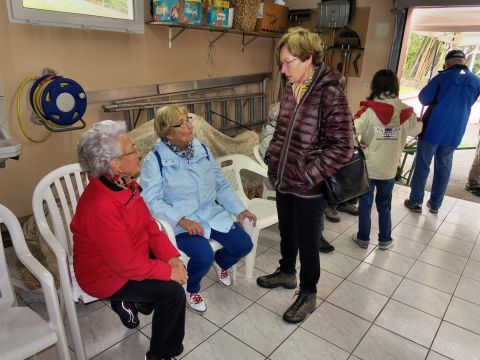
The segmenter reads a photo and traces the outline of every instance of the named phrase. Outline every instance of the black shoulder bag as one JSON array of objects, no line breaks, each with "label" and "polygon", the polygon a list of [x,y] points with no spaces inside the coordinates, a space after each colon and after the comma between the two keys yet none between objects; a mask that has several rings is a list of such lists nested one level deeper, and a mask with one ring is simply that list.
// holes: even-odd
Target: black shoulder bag
[{"label": "black shoulder bag", "polygon": [[[369,179],[365,160],[365,156],[357,138],[355,127],[352,119],[352,123],[356,144],[354,144],[354,153],[348,162],[334,174],[324,180],[323,191],[325,201],[332,203],[338,204],[361,196],[369,191]],[[321,126],[321,111],[319,117],[319,129],[323,129]],[[324,136],[320,133],[319,143]],[[320,149],[322,148],[322,144],[320,142]]]}]

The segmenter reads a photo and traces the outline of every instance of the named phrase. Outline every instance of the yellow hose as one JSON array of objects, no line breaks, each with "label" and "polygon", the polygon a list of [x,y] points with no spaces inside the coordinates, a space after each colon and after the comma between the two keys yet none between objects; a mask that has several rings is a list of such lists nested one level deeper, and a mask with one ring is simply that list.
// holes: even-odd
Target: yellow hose
[{"label": "yellow hose", "polygon": [[16,114],[19,125],[22,132],[25,137],[30,141],[36,143],[42,143],[46,141],[51,135],[51,132],[49,132],[41,139],[36,139],[31,137],[28,133],[22,119],[20,106],[21,98],[23,91],[27,83],[31,81],[36,80],[36,77],[32,76],[25,78],[22,82],[16,93]]}]

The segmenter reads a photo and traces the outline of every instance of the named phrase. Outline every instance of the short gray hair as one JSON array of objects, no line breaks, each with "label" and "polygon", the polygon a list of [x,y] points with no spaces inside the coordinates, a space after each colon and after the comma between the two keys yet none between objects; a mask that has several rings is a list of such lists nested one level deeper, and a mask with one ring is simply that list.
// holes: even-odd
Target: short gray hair
[{"label": "short gray hair", "polygon": [[80,138],[77,149],[78,158],[82,169],[90,176],[98,178],[102,175],[108,174],[113,175],[109,165],[112,160],[122,155],[122,150],[120,140],[120,136],[126,133],[126,126],[125,122],[121,121],[104,120],[95,124],[92,128],[85,132]]}]

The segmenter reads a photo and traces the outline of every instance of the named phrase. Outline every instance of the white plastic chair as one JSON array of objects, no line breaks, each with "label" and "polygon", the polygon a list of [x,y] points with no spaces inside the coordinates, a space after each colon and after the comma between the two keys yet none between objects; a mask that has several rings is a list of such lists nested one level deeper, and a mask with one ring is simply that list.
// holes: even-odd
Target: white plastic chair
[{"label": "white plastic chair", "polygon": [[45,320],[28,307],[18,307],[9,274],[4,251],[2,237],[0,232],[0,309],[1,313],[0,320],[0,359],[16,360],[25,359],[55,344],[58,358],[70,360],[70,357],[58,299],[53,278],[50,272],[33,257],[26,244],[21,227],[17,219],[10,210],[0,204],[0,223],[4,223],[10,234],[15,252],[18,258],[39,281],[42,287],[48,313],[49,321]]},{"label": "white plastic chair", "polygon": [[[263,187],[262,198],[266,199],[270,198],[274,198],[276,197],[276,193],[271,184],[268,178],[264,178],[263,181]],[[260,156],[259,150],[259,146],[258,144],[253,147],[253,151],[255,158],[258,162],[265,170],[266,171],[268,171],[268,167],[261,155]]]},{"label": "white plastic chair", "polygon": [[[175,234],[172,227],[169,222],[163,219],[156,218],[157,223],[160,229],[166,233],[172,243],[179,251],[181,255],[182,260],[186,266],[188,263],[189,257],[183,252],[179,249],[176,243],[176,239]],[[209,243],[213,250],[215,252],[223,247],[221,244],[213,239],[209,239]],[[235,264],[232,268],[232,283],[236,283],[237,272],[237,268]]]},{"label": "white plastic chair", "polygon": [[245,194],[240,173],[243,170],[247,170],[263,177],[267,179],[267,170],[249,157],[241,154],[234,154],[220,157],[216,159],[225,177],[230,183],[245,206],[253,213],[257,216],[257,222],[256,227],[253,227],[250,234],[253,244],[252,251],[245,257],[246,265],[246,277],[249,278],[253,277],[253,273],[258,239],[260,230],[268,227],[278,222],[277,210],[275,201],[259,198],[248,199]]},{"label": "white plastic chair", "polygon": [[[62,298],[62,304],[65,308],[71,333],[77,360],[86,360],[87,357],[80,330],[75,303],[81,300],[84,304],[97,300],[86,293],[79,287],[74,275],[72,251],[73,240],[69,225],[75,212],[78,200],[88,182],[87,178],[78,163],[64,166],[50,172],[38,183],[34,191],[32,203],[34,216],[39,232],[56,257],[59,273],[60,287]],[[51,221],[51,226],[47,220],[47,213]]]}]

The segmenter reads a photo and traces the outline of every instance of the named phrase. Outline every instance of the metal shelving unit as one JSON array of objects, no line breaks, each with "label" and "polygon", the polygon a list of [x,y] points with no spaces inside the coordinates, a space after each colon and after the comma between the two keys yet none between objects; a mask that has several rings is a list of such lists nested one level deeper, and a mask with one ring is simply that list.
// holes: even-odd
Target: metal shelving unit
[{"label": "metal shelving unit", "polygon": [[276,39],[281,37],[283,35],[278,33],[256,32],[251,32],[228,28],[215,27],[198,25],[182,24],[159,22],[155,21],[151,21],[146,24],[168,27],[169,48],[171,48],[173,41],[179,37],[185,30],[194,30],[209,31],[209,46],[211,46],[226,34],[234,34],[242,36],[241,51],[244,52],[246,46],[259,37]]}]

